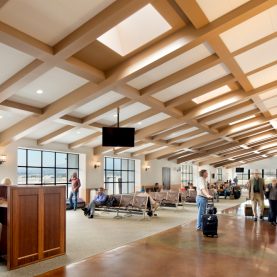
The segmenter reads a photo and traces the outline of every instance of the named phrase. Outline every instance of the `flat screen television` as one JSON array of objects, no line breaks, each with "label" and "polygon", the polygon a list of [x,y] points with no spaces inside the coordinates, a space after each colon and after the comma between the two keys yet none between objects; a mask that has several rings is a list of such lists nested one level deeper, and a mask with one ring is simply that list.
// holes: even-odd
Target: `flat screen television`
[{"label": "flat screen television", "polygon": [[113,147],[134,147],[135,141],[135,128],[131,128],[107,127],[103,127],[102,130],[102,146]]},{"label": "flat screen television", "polygon": [[236,173],[243,173],[244,172],[244,168],[236,168]]}]

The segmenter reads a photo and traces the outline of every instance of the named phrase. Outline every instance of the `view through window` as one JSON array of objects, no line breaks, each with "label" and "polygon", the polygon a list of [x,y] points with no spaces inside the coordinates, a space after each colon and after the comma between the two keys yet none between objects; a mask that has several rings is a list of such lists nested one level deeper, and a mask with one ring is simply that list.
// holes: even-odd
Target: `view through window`
[{"label": "view through window", "polygon": [[41,185],[44,184],[63,184],[67,186],[67,197],[69,195],[71,184],[68,182],[73,172],[77,172],[79,177],[79,154],[66,153],[49,151],[44,151],[31,149],[27,149],[19,148],[17,152],[18,152],[17,170],[18,180],[18,184],[28,184],[26,185],[35,184]]},{"label": "view through window", "polygon": [[193,183],[193,165],[189,164],[183,164],[181,168],[181,181],[182,185],[188,185],[188,183]]},{"label": "view through window", "polygon": [[110,157],[105,157],[104,172],[104,178],[105,188],[108,190],[108,194],[120,194],[131,193],[135,191],[135,160],[129,159],[114,158]]}]

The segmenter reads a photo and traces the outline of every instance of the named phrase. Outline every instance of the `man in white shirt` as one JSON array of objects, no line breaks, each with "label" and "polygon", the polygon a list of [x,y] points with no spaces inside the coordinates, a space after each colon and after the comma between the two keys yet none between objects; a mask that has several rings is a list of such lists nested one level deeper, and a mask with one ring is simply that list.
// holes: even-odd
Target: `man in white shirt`
[{"label": "man in white shirt", "polygon": [[205,213],[206,208],[207,204],[207,200],[208,198],[212,199],[214,197],[209,194],[209,193],[207,185],[208,185],[207,179],[208,175],[208,174],[207,170],[201,170],[199,173],[200,177],[196,187],[197,189],[197,194],[196,201],[198,209],[197,223],[196,226],[197,230],[202,230],[203,226],[202,225],[202,217]]}]

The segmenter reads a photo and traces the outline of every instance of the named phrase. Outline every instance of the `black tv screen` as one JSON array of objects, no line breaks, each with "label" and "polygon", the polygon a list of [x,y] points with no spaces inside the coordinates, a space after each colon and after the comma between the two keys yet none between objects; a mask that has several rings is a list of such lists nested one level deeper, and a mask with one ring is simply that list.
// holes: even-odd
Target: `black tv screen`
[{"label": "black tv screen", "polygon": [[128,128],[108,127],[103,127],[102,130],[102,146],[113,147],[134,147],[135,141],[135,128]]},{"label": "black tv screen", "polygon": [[236,168],[236,172],[239,173],[243,173],[244,172],[244,168]]}]

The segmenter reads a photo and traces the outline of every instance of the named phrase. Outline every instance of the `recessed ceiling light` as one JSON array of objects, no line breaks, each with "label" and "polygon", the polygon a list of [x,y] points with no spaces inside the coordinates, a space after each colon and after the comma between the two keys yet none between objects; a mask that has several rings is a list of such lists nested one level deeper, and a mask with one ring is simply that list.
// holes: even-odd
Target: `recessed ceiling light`
[{"label": "recessed ceiling light", "polygon": [[268,156],[264,154],[264,155],[261,156],[265,158],[267,157],[268,157]]},{"label": "recessed ceiling light", "polygon": [[81,134],[81,132],[79,131],[77,131],[77,134]]},{"label": "recessed ceiling light", "polygon": [[142,123],[143,122],[138,122],[138,125],[141,125]]},{"label": "recessed ceiling light", "polygon": [[43,90],[39,89],[35,92],[38,94],[43,94]]},{"label": "recessed ceiling light", "polygon": [[259,151],[253,151],[253,153],[257,154],[261,154],[260,153]]},{"label": "recessed ceiling light", "polygon": [[118,115],[116,114],[114,114],[113,117],[118,117]]},{"label": "recessed ceiling light", "polygon": [[228,158],[229,161],[234,161],[236,159],[232,158]]},{"label": "recessed ceiling light", "polygon": [[231,122],[231,123],[228,124],[230,125],[234,125],[241,122],[245,121],[249,119],[251,119],[255,117],[255,115],[250,115],[252,116],[245,117],[239,120]]},{"label": "recessed ceiling light", "polygon": [[202,103],[219,96],[224,94],[230,91],[231,90],[229,86],[227,85],[225,85],[221,87],[204,94],[198,97],[192,99],[192,101],[198,104]]},{"label": "recessed ceiling light", "polygon": [[249,149],[250,147],[244,144],[240,145],[240,147],[244,149]]},{"label": "recessed ceiling light", "polygon": [[4,116],[0,115],[0,119],[4,118],[2,117]]}]

